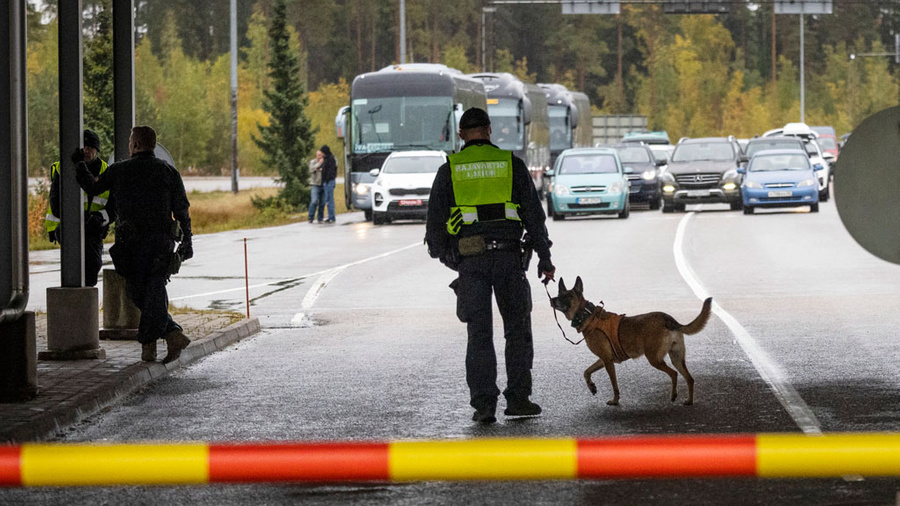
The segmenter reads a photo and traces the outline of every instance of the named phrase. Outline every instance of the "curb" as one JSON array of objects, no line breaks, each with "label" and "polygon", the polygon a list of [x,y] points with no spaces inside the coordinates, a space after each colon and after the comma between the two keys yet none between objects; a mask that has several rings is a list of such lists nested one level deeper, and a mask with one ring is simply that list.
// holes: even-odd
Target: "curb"
[{"label": "curb", "polygon": [[126,368],[116,375],[117,380],[60,403],[39,420],[7,431],[0,435],[0,442],[13,443],[45,440],[68,427],[109,407],[140,388],[174,371],[259,332],[261,328],[258,318],[249,318],[233,324],[194,341],[187,348],[183,350],[179,359],[168,364],[156,363],[136,363]]}]

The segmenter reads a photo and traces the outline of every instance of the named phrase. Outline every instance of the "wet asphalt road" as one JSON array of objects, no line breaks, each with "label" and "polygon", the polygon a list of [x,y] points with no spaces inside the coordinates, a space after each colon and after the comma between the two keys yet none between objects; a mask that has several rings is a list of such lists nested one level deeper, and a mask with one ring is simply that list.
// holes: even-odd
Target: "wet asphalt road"
[{"label": "wet asphalt road", "polygon": [[[896,331],[900,293],[900,267],[873,258],[851,241],[830,201],[815,215],[803,209],[745,215],[706,205],[684,215],[635,210],[629,219],[591,218],[548,222],[558,274],[571,283],[580,274],[590,300],[603,300],[609,310],[633,314],[662,309],[684,323],[698,314],[704,294],[712,295],[720,309],[701,334],[687,338],[687,363],[697,382],[694,407],[668,401],[668,378],[639,358],[617,366],[622,406],[606,407],[611,391],[605,372],[595,373],[598,396],[588,393],[581,372],[595,360],[585,347],[563,341],[535,272],[531,272],[535,345],[534,399],[545,408],[542,418],[480,426],[472,423],[464,377],[465,328],[455,317],[455,300],[448,286],[454,274],[428,257],[421,243],[425,226],[413,222],[375,227],[356,214],[342,216],[338,226],[299,225],[196,237],[196,255],[169,288],[174,304],[244,311],[243,238],[248,238],[251,313],[260,317],[264,332],[164,379],[116,407],[59,435],[59,441],[203,441],[444,439],[482,437],[582,437],[639,434],[878,431],[900,431]],[[285,485],[0,491],[0,502],[91,504],[288,504],[423,504],[894,504],[900,484],[896,479],[845,480],[648,480],[586,482]],[[51,283],[51,272],[33,275],[32,284]]]}]

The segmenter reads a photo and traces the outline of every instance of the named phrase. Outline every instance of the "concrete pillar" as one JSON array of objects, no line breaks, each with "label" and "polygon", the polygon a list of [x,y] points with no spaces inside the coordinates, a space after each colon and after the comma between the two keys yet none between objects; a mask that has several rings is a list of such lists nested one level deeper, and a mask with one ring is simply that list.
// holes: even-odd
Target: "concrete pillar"
[{"label": "concrete pillar", "polygon": [[103,271],[103,327],[100,331],[100,339],[115,340],[136,339],[141,312],[126,295],[125,279],[114,270],[106,267]]},{"label": "concrete pillar", "polygon": [[35,314],[30,311],[26,311],[17,320],[0,323],[0,402],[23,402],[34,398],[37,394],[37,362],[35,320]]},{"label": "concrete pillar", "polygon": [[106,353],[99,345],[99,329],[98,290],[94,287],[54,287],[47,289],[47,307],[55,309],[47,313],[47,341],[48,351],[42,351],[37,355],[40,360],[106,359]]}]

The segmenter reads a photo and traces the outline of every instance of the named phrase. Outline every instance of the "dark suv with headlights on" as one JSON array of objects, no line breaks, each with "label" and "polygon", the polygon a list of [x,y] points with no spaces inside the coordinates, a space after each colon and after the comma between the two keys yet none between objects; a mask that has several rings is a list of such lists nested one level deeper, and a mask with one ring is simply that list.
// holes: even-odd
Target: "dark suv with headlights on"
[{"label": "dark suv with headlights on", "polygon": [[614,146],[618,154],[629,183],[629,199],[631,203],[646,202],[651,210],[656,210],[660,209],[661,202],[660,198],[659,167],[666,164],[664,160],[658,161],[648,146],[642,143],[626,143]]},{"label": "dark suv with headlights on", "polygon": [[683,138],[677,145],[668,163],[667,168],[660,177],[664,207],[662,212],[684,212],[686,204],[713,203],[728,203],[733,211],[742,209],[741,176],[738,172],[745,160],[739,145],[733,137],[714,137],[712,138]]}]

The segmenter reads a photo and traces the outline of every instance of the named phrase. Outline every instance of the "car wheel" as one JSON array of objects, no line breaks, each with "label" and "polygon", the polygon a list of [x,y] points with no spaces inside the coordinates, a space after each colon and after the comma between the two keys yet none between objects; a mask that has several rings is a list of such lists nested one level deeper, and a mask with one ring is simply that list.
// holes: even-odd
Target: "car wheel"
[{"label": "car wheel", "polygon": [[822,202],[827,202],[829,198],[829,188],[827,185],[824,189],[819,192],[819,201]]},{"label": "car wheel", "polygon": [[384,213],[377,213],[373,212],[372,215],[372,220],[374,225],[381,225],[386,223],[387,219],[384,215]]},{"label": "car wheel", "polygon": [[671,203],[667,201],[663,201],[662,210],[663,213],[670,213],[674,212],[674,203]]},{"label": "car wheel", "polygon": [[744,207],[742,201],[737,201],[739,202],[731,202],[730,205],[730,209],[733,210],[740,210]]},{"label": "car wheel", "polygon": [[649,209],[652,210],[659,210],[661,206],[661,202],[660,199],[654,199],[649,202]]},{"label": "car wheel", "polygon": [[624,207],[622,211],[618,214],[618,218],[621,219],[625,219],[629,217],[630,211],[630,204],[627,199]]},{"label": "car wheel", "polygon": [[554,216],[553,209],[552,199],[548,196],[546,200],[547,204],[547,216],[552,217]]},{"label": "car wheel", "polygon": [[816,204],[812,204],[810,207],[810,211],[813,213],[818,213],[819,211],[819,205],[817,202]]},{"label": "car wheel", "polygon": [[749,206],[744,206],[743,209],[743,214],[747,215],[751,215],[754,214],[754,208]]},{"label": "car wheel", "polygon": [[373,221],[373,211],[371,210],[364,210],[364,217],[366,221]]},{"label": "car wheel", "polygon": [[555,213],[552,215],[552,219],[555,221],[561,221],[565,219],[565,215],[557,213]]},{"label": "car wheel", "polygon": [[673,210],[676,212],[685,212],[686,208],[686,205],[684,204],[675,204]]}]

